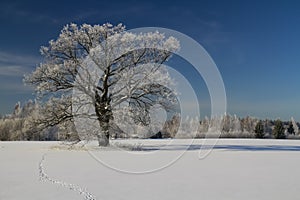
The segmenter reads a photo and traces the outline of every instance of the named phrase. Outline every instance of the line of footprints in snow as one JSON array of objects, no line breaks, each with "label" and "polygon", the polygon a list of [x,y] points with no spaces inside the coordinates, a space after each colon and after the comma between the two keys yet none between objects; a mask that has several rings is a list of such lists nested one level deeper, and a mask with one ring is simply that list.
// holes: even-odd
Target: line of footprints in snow
[{"label": "line of footprints in snow", "polygon": [[44,167],[44,163],[46,156],[46,154],[44,154],[39,164],[39,175],[40,181],[47,181],[53,184],[56,184],[62,187],[64,187],[70,190],[74,191],[83,196],[85,200],[96,200],[96,198],[90,193],[85,189],[73,184],[66,183],[62,181],[53,179],[50,177],[48,175],[45,171]]}]

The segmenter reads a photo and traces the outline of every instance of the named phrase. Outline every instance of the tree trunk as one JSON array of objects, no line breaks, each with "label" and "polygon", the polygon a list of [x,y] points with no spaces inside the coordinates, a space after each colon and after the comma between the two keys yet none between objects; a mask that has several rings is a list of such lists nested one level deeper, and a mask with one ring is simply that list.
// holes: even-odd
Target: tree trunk
[{"label": "tree trunk", "polygon": [[101,133],[97,135],[98,143],[99,146],[109,146],[109,139],[110,135],[109,128],[109,118],[108,121],[104,122],[99,121],[101,129]]},{"label": "tree trunk", "polygon": [[97,91],[95,97],[95,110],[98,120],[101,130],[101,131],[97,136],[99,146],[109,146],[110,130],[110,120],[113,119],[112,112],[110,108],[110,98],[104,97],[106,98],[101,98]]},{"label": "tree trunk", "polygon": [[111,99],[109,93],[109,88],[108,79],[110,75],[110,67],[108,67],[104,72],[102,89],[99,90],[103,93],[100,96],[98,92],[96,87],[95,94],[95,109],[96,113],[102,132],[100,135],[98,133],[98,142],[99,146],[107,146],[109,145],[110,131],[110,120],[113,119],[110,102],[111,104]]}]

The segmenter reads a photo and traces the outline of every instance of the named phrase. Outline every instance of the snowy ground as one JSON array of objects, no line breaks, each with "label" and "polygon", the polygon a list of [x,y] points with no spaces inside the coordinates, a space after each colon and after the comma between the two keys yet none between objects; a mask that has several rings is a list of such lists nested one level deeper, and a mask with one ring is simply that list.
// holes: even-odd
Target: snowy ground
[{"label": "snowy ground", "polygon": [[[74,200],[87,198],[88,191],[96,200],[133,200],[137,199],[148,200],[164,200],[207,199],[211,200],[218,199],[239,200],[268,199],[272,200],[279,199],[298,199],[300,188],[300,141],[284,140],[241,140],[221,139],[210,153],[210,150],[215,141],[210,139],[203,144],[204,140],[195,140],[191,146],[189,140],[146,140],[114,141],[124,144],[128,144],[144,151],[129,152],[112,148],[99,149],[89,145],[89,151],[79,149],[69,151],[55,142],[0,142],[0,200],[54,200]],[[87,192],[79,194],[85,187]],[[203,159],[199,159],[199,151],[202,147],[200,155]],[[44,154],[44,159],[41,163]]]}]

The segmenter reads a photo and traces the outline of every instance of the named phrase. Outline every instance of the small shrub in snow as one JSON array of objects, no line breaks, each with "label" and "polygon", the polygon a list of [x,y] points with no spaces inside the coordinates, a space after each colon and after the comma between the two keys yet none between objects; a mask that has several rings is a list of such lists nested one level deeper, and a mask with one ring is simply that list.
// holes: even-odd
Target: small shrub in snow
[{"label": "small shrub in snow", "polygon": [[115,147],[131,151],[142,151],[143,149],[143,144],[139,143],[130,144],[126,143],[117,142],[113,143],[113,147],[114,145]]}]

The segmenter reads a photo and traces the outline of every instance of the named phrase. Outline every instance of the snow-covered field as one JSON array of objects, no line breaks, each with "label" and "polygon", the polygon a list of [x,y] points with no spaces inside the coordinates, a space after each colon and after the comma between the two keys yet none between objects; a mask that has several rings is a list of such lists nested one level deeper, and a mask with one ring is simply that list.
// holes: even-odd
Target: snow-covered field
[{"label": "snow-covered field", "polygon": [[88,193],[93,197],[89,199],[106,200],[135,200],[176,199],[181,200],[190,199],[213,200],[218,199],[239,200],[268,199],[272,200],[279,199],[299,199],[300,183],[300,141],[294,140],[243,140],[221,139],[210,153],[210,150],[215,141],[211,140],[205,141],[205,146],[201,146],[205,140],[195,140],[191,146],[191,140],[141,140],[113,141],[125,146],[129,143],[131,147],[144,150],[131,152],[111,148],[105,148],[99,149],[89,145],[87,150],[82,149],[68,150],[56,142],[0,142],[0,200],[65,200],[88,199]]}]

